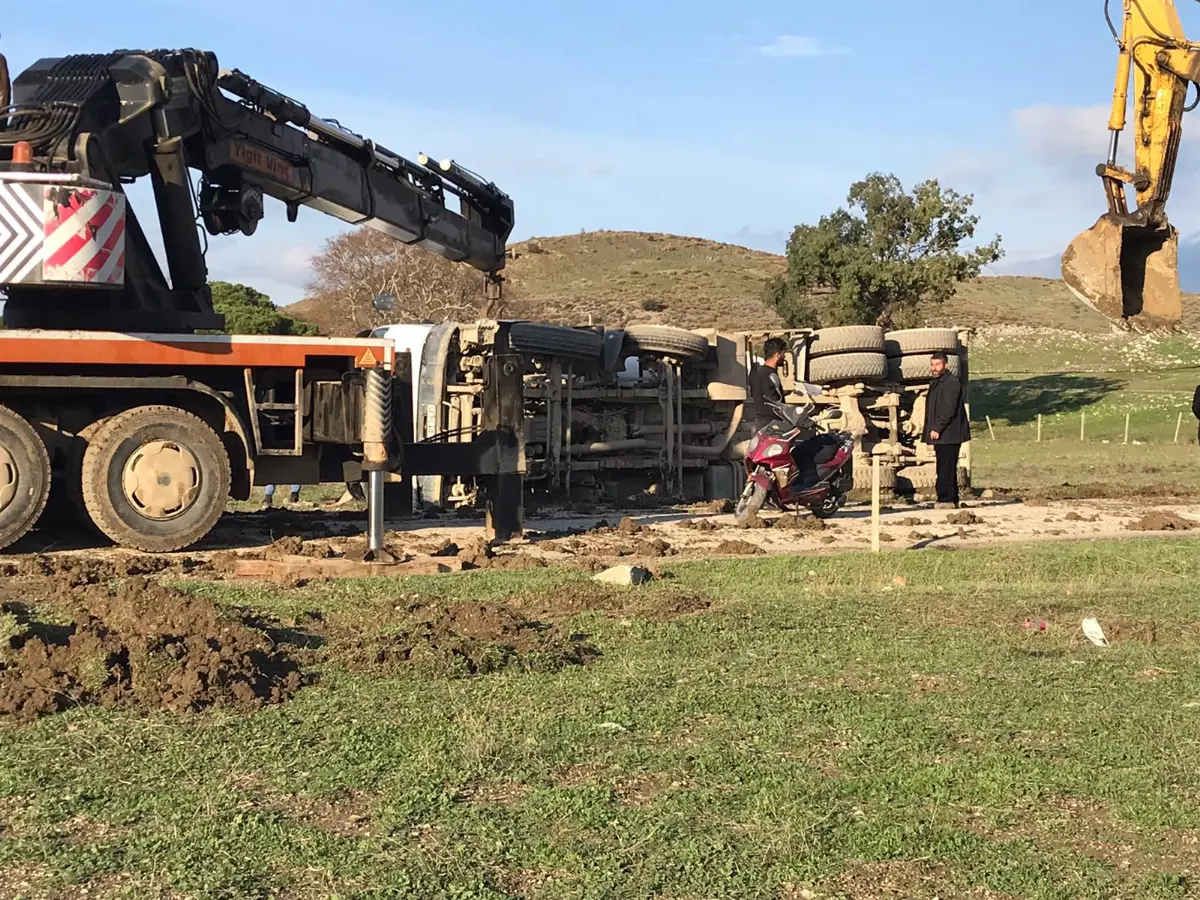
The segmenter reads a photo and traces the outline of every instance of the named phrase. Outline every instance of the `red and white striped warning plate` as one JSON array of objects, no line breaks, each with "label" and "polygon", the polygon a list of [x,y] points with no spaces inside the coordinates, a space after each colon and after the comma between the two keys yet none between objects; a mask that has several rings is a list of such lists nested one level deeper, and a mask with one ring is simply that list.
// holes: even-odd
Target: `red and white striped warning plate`
[{"label": "red and white striped warning plate", "polygon": [[125,198],[122,193],[88,188],[57,190],[49,188],[45,191],[43,208],[44,222],[43,281],[119,285],[124,283],[125,225]]}]

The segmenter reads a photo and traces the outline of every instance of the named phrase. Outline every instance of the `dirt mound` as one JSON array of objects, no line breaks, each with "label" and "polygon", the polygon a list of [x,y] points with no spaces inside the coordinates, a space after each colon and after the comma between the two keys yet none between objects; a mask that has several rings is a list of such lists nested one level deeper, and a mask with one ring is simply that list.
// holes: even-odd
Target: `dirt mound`
[{"label": "dirt mound", "polygon": [[718,530],[721,527],[716,523],[708,519],[688,519],[679,523],[679,527],[705,532]]},{"label": "dirt mound", "polygon": [[776,530],[823,531],[829,526],[826,521],[815,516],[797,516],[793,514],[785,514],[774,519],[771,523],[771,527]]},{"label": "dirt mound", "polygon": [[948,515],[944,521],[949,525],[963,526],[980,524],[984,521],[970,510],[962,510]]},{"label": "dirt mound", "polygon": [[164,573],[187,574],[210,568],[204,561],[190,557],[144,555],[114,556],[100,559],[85,555],[65,554],[61,555],[36,555],[20,558],[10,562],[0,562],[0,577],[10,578],[33,577],[54,577],[65,584],[74,587],[85,585],[105,583],[124,578]]},{"label": "dirt mound", "polygon": [[411,666],[432,675],[455,677],[487,674],[506,670],[529,671],[556,671],[571,665],[586,665],[599,656],[599,651],[581,636],[526,617],[506,604],[469,602],[449,606],[434,604],[416,609],[417,616],[397,634],[353,638],[329,652],[328,657],[355,672],[365,672]]},{"label": "dirt mound", "polygon": [[113,592],[98,584],[73,589],[63,581],[44,601],[10,601],[0,605],[8,634],[0,654],[0,714],[26,720],[78,705],[130,706],[141,709],[198,710],[214,706],[249,710],[288,699],[303,685],[298,662],[287,652],[276,649],[266,635],[208,601],[167,589],[140,576],[122,582]]},{"label": "dirt mound", "polygon": [[727,540],[722,542],[715,548],[714,553],[717,555],[764,555],[766,552],[762,547],[746,541],[740,540]]},{"label": "dirt mound", "polygon": [[1138,520],[1127,524],[1127,530],[1145,532],[1174,531],[1187,531],[1194,530],[1200,523],[1184,518],[1173,512],[1155,511],[1147,514]]}]

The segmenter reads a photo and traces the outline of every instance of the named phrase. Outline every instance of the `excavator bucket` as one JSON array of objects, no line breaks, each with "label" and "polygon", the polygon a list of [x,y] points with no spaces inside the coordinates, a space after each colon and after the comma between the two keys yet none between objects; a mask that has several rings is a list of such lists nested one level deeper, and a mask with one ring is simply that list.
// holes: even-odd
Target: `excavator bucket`
[{"label": "excavator bucket", "polygon": [[1107,214],[1072,241],[1062,258],[1063,279],[1076,297],[1112,320],[1120,320],[1144,329],[1178,326],[1181,316],[1181,292],[1178,271],[1178,233],[1167,224],[1160,228],[1124,225]]}]

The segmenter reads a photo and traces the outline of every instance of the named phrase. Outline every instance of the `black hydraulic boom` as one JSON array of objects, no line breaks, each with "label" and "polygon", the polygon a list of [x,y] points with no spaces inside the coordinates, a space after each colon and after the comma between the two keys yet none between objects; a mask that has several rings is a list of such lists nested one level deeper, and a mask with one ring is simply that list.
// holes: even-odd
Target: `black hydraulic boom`
[{"label": "black hydraulic boom", "polygon": [[[450,160],[413,162],[333,121],[314,116],[304,105],[235,70],[221,70],[213,53],[189,49],[114,52],[41,59],[12,79],[10,105],[0,109],[0,173],[10,185],[22,180],[58,183],[66,190],[91,186],[112,190],[150,175],[171,279],[165,278],[133,210],[125,208],[124,279],[118,284],[7,283],[6,325],[21,328],[49,327],[152,332],[184,332],[223,327],[222,317],[213,312],[198,218],[209,234],[253,234],[264,215],[264,196],[283,201],[290,222],[304,205],[356,225],[364,225],[487,273],[490,290],[498,293],[506,243],[514,225],[514,202],[494,185]],[[448,206],[448,195],[457,198],[457,211]],[[198,187],[193,184],[191,170],[201,173]]]}]

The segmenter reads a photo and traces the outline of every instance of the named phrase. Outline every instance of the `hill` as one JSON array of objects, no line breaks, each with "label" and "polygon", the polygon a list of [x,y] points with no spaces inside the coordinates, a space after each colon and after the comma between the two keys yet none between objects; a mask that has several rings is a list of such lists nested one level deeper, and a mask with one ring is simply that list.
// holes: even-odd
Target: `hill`
[{"label": "hill", "polygon": [[[779,317],[761,301],[763,285],[786,269],[784,256],[700,238],[643,232],[601,231],[546,238],[534,238],[510,245],[510,259],[505,270],[508,313],[518,318],[586,325],[590,313],[593,322],[611,325],[655,323],[742,330],[779,328]],[[1106,334],[1112,329],[1105,318],[1079,303],[1060,280],[1015,276],[986,277],[961,285],[957,296],[930,318],[961,326],[1020,325],[1093,334]],[[306,299],[283,309],[287,315],[320,325],[327,317],[319,299]],[[1200,329],[1200,295],[1185,295],[1185,324],[1192,330]]]}]

